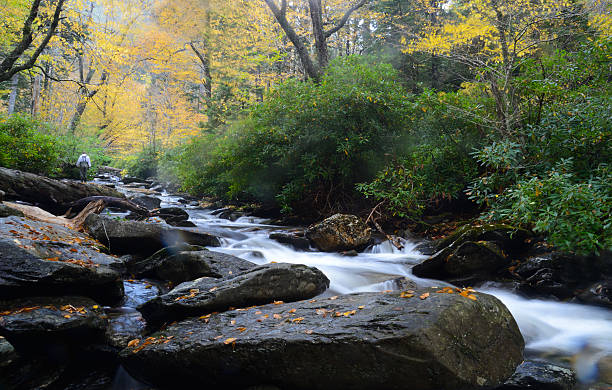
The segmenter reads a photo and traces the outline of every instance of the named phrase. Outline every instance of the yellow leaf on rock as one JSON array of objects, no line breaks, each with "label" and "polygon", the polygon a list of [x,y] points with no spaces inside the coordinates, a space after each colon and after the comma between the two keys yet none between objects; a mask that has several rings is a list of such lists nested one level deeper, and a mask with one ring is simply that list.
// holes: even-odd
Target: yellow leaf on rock
[{"label": "yellow leaf on rock", "polygon": [[227,345],[233,343],[238,339],[235,338],[229,338],[225,340],[224,343],[225,344]]},{"label": "yellow leaf on rock", "polygon": [[426,299],[428,298],[430,294],[429,293],[425,293],[419,296],[421,297],[418,297],[422,300]]},{"label": "yellow leaf on rock", "polygon": [[127,346],[129,347],[133,347],[138,345],[140,343],[140,339],[134,339],[130,341]]}]

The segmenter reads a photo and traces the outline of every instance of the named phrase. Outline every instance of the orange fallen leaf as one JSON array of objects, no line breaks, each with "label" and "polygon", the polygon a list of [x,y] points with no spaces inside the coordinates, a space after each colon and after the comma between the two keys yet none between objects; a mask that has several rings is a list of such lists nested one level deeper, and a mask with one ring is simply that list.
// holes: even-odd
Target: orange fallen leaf
[{"label": "orange fallen leaf", "polygon": [[365,306],[363,305],[359,306],[358,305],[358,309],[360,309],[360,310],[365,308]]},{"label": "orange fallen leaf", "polygon": [[236,329],[239,330],[237,331],[243,332],[247,330],[247,328],[245,327],[240,327]]},{"label": "orange fallen leaf", "polygon": [[213,338],[216,340],[217,340],[223,337],[223,335],[220,335]]},{"label": "orange fallen leaf", "polygon": [[133,347],[138,345],[140,343],[140,339],[134,339],[130,341],[127,346],[129,347]]},{"label": "orange fallen leaf", "polygon": [[407,292],[401,292],[400,294],[400,298],[411,298],[415,295]]},{"label": "orange fallen leaf", "polygon": [[289,313],[295,313],[296,311],[296,309],[292,309],[287,312]]},{"label": "orange fallen leaf", "polygon": [[273,318],[277,319],[281,319],[283,317],[279,314],[273,314]]},{"label": "orange fallen leaf", "polygon": [[421,297],[418,297],[422,300],[423,300],[429,297],[430,295],[429,293],[425,293],[419,296]]},{"label": "orange fallen leaf", "polygon": [[227,345],[233,343],[238,339],[235,338],[229,338],[225,340],[224,343],[225,344]]},{"label": "orange fallen leaf", "polygon": [[230,323],[231,325],[235,325],[236,324],[236,320],[231,320]]},{"label": "orange fallen leaf", "polygon": [[292,319],[291,322],[295,323],[299,323],[304,320],[304,317],[297,317],[299,318]]},{"label": "orange fallen leaf", "polygon": [[75,248],[70,248],[70,251],[72,252],[76,252],[79,251]]},{"label": "orange fallen leaf", "polygon": [[339,297],[337,296],[333,296],[328,299],[330,300],[335,300]]},{"label": "orange fallen leaf", "polygon": [[255,314],[258,315],[262,314],[262,312],[260,311],[256,311]]},{"label": "orange fallen leaf", "polygon": [[285,303],[282,301],[274,301],[273,304],[275,305],[279,305]]},{"label": "orange fallen leaf", "polygon": [[71,318],[71,315],[67,314],[63,316],[64,318],[69,319]]}]

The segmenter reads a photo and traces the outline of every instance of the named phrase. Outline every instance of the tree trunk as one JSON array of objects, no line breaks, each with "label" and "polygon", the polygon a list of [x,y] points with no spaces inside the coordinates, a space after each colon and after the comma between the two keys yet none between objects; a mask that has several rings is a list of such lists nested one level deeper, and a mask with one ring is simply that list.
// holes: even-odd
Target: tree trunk
[{"label": "tree trunk", "polygon": [[12,76],[11,81],[11,91],[9,96],[8,111],[9,112],[7,112],[9,116],[14,113],[16,101],[18,87],[19,75],[20,74],[16,73]]},{"label": "tree trunk", "polygon": [[323,28],[323,24],[321,4],[321,0],[309,0],[309,5],[312,27],[313,34],[315,42],[315,46],[319,71],[326,68],[329,62],[329,57],[327,45],[327,38]]}]

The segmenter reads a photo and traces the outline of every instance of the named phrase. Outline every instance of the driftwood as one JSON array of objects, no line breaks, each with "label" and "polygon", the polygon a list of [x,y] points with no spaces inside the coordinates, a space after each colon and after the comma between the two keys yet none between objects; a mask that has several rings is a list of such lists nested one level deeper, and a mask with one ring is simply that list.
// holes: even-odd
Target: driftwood
[{"label": "driftwood", "polygon": [[91,203],[100,201],[104,203],[106,207],[111,207],[123,210],[131,211],[140,215],[147,217],[151,215],[148,209],[126,199],[107,196],[92,196],[77,200],[66,205],[68,209],[65,215],[70,218],[83,210]]},{"label": "driftwood", "polygon": [[377,221],[374,215],[376,211],[380,214],[377,209],[386,202],[384,200],[378,204],[373,208],[366,221],[366,225],[370,220],[380,233],[384,235],[398,250],[402,250],[404,247],[395,236],[390,235],[385,232]]},{"label": "driftwood", "polygon": [[27,218],[47,223],[51,223],[60,225],[77,230],[81,230],[85,220],[90,214],[98,214],[107,206],[101,199],[88,204],[78,215],[71,219],[64,217],[54,215],[35,206],[31,206],[9,202],[3,202],[8,206],[22,212]]}]

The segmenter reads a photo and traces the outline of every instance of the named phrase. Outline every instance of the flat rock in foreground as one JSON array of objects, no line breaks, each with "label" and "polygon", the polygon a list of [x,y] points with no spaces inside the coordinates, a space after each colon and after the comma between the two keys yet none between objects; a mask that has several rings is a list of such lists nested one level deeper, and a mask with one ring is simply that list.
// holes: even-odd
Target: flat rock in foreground
[{"label": "flat rock in foreground", "polygon": [[150,324],[157,324],[218,311],[224,311],[231,307],[238,308],[267,303],[274,301],[296,301],[311,298],[324,292],[329,286],[329,280],[321,271],[316,268],[298,264],[273,263],[256,267],[235,276],[223,279],[203,278],[181,284],[171,291],[144,304],[138,308]]},{"label": "flat rock in foreground", "polygon": [[7,299],[30,296],[44,296],[73,295],[88,296],[103,304],[115,304],[123,298],[124,289],[119,273],[107,266],[76,261],[77,262],[61,261],[57,259],[43,259],[22,248],[16,241],[0,238],[0,297]]},{"label": "flat rock in foreground", "polygon": [[513,318],[505,306],[493,296],[479,293],[438,293],[436,289],[423,289],[413,293],[365,293],[244,309],[185,320],[121,351],[122,362],[132,375],[164,388],[194,388],[203,384],[208,388],[238,388],[266,384],[286,389],[460,389],[472,389],[500,384],[513,373],[522,359],[524,341]]}]

